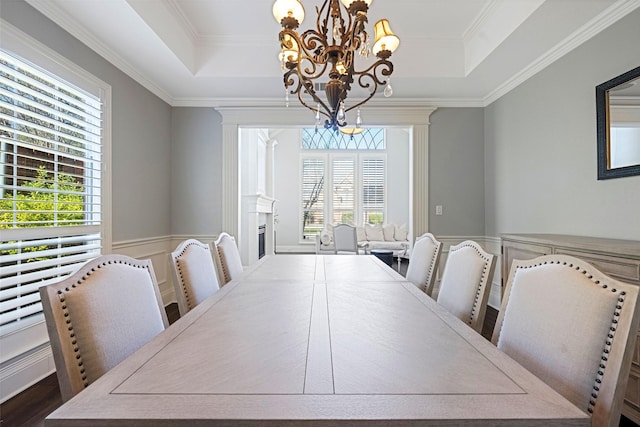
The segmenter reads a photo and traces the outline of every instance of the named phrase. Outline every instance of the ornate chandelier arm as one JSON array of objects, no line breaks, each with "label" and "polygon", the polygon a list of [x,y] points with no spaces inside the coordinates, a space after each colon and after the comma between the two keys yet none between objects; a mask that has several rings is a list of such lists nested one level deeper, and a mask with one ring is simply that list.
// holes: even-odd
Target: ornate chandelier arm
[{"label": "ornate chandelier arm", "polygon": [[[318,112],[317,104],[321,106],[320,114],[330,118],[331,116],[329,107],[326,104],[316,93],[313,87],[313,81],[298,72],[295,67],[285,73],[284,80],[285,87],[289,92],[291,94],[296,94],[301,104],[302,104],[313,112]],[[316,105],[311,105],[303,99],[303,93],[308,93],[312,98],[315,104]],[[288,89],[293,86],[296,86],[292,89]]]},{"label": "ornate chandelier arm", "polygon": [[[393,64],[389,61],[385,59],[380,59],[363,71],[357,72],[353,72],[353,76],[358,76],[357,81],[359,86],[365,89],[369,88],[373,85],[367,97],[345,109],[345,111],[349,111],[362,105],[372,98],[376,93],[378,86],[386,84],[388,80],[382,80],[379,75],[387,77],[391,75],[393,71]],[[365,81],[367,80],[371,80],[371,82]]]}]

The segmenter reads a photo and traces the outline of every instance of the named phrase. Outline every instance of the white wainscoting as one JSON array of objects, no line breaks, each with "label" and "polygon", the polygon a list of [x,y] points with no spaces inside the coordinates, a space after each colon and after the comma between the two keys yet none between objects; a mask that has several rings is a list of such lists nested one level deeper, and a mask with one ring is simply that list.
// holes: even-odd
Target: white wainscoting
[{"label": "white wainscoting", "polygon": [[[2,337],[1,344],[3,357],[0,363],[0,403],[12,397],[46,377],[56,370],[48,340],[44,319],[40,321],[6,337]],[[195,238],[207,244],[216,240],[217,236],[187,236],[175,235],[148,239],[114,242],[112,246],[112,253],[127,255],[134,258],[151,260],[165,306],[176,301],[169,265],[168,254],[175,249],[180,242],[188,238]]]},{"label": "white wainscoting", "polygon": [[163,302],[165,306],[176,301],[169,261],[169,255],[182,241],[192,238],[208,244],[213,243],[218,236],[193,236],[175,235],[149,239],[143,239],[120,242],[113,243],[112,253],[123,254],[138,259],[151,259]]}]

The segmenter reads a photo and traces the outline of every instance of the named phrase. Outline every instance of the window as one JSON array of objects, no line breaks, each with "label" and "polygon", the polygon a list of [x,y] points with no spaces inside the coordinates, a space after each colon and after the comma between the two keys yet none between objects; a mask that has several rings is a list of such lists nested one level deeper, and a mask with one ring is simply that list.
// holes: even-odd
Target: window
[{"label": "window", "polygon": [[333,223],[343,223],[354,224],[355,204],[355,160],[352,156],[351,158],[334,158],[332,162],[332,220]]},{"label": "window", "polygon": [[313,129],[303,129],[301,146],[302,170],[302,239],[308,241],[321,231],[327,221],[333,223],[345,223],[357,225],[383,223],[386,211],[386,146],[384,138],[384,129],[367,129],[362,134],[351,136],[328,130],[317,130]]},{"label": "window", "polygon": [[105,180],[102,163],[103,153],[103,112],[101,96],[105,94],[91,85],[97,94],[93,94],[48,72],[8,51],[0,50],[0,234],[0,336],[42,319],[38,288],[57,281],[76,270],[79,265],[100,254],[104,236],[103,185]]},{"label": "window", "polygon": [[383,224],[385,209],[385,163],[384,159],[364,159],[362,162],[362,209],[363,217],[362,222],[365,224]]},{"label": "window", "polygon": [[302,233],[303,239],[311,238],[322,230],[324,222],[324,187],[325,163],[323,159],[313,158],[307,158],[302,161],[302,204],[303,220]]}]

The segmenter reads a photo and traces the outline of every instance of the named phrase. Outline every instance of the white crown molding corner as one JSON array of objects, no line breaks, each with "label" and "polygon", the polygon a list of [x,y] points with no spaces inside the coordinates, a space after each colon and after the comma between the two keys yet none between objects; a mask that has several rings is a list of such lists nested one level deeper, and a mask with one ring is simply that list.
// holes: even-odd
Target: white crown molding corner
[{"label": "white crown molding corner", "polygon": [[483,101],[483,106],[487,106],[500,98],[557,60],[582,44],[639,7],[640,7],[640,0],[619,0],[611,6],[577,30],[544,54],[538,58],[486,96]]},{"label": "white crown molding corner", "polygon": [[154,82],[149,79],[141,72],[93,36],[90,32],[70,18],[67,14],[53,3],[46,0],[24,0],[29,4],[59,26],[64,30],[87,46],[110,63],[168,104],[172,106],[174,101],[171,95],[162,89]]}]

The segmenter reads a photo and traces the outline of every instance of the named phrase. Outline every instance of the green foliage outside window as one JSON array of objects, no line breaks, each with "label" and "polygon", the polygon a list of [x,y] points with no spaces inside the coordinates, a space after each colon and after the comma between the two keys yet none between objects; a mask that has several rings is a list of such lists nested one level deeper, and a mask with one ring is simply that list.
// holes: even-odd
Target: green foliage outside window
[{"label": "green foliage outside window", "polygon": [[371,224],[382,224],[383,222],[383,213],[370,213],[367,215],[368,219],[368,223]]},{"label": "green foliage outside window", "polygon": [[84,187],[68,174],[58,174],[55,180],[51,179],[51,173],[42,168],[37,172],[37,177],[30,181],[24,182],[20,187],[24,189],[16,194],[15,201],[11,198],[0,198],[0,228],[49,227],[60,225],[81,225],[84,221],[84,213],[83,209],[84,203]]},{"label": "green foliage outside window", "polygon": [[340,222],[344,224],[353,224],[353,212],[342,212],[341,215],[341,220]]},{"label": "green foliage outside window", "polygon": [[[58,225],[82,225],[84,221],[84,213],[83,209],[84,203],[84,187],[68,174],[58,174],[56,180],[50,179],[51,173],[41,168],[33,180],[24,182],[21,186],[24,190],[19,191],[16,195],[15,200],[11,198],[0,198],[0,229],[39,227],[50,227]],[[25,246],[20,252],[36,252],[46,250],[47,246]],[[3,254],[16,254],[18,250],[3,251]],[[27,259],[26,262],[41,260],[46,258]]]}]

